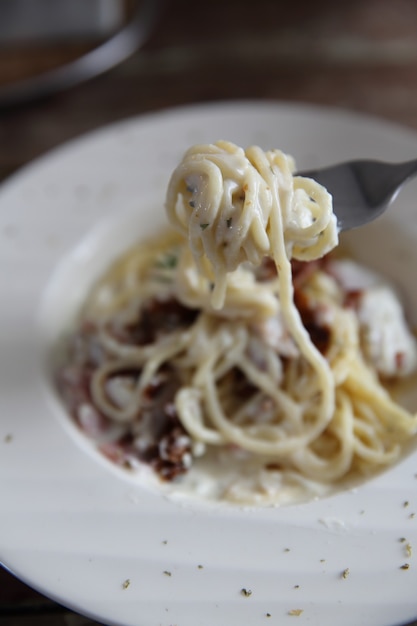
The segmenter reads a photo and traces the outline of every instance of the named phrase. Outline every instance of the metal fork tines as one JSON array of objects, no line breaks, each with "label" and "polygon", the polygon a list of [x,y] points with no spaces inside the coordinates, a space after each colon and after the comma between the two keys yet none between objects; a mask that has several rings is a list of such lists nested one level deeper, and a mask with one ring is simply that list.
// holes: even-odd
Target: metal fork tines
[{"label": "metal fork tines", "polygon": [[366,224],[382,214],[395,198],[402,187],[407,181],[417,174],[417,159],[399,163],[389,163],[373,160],[358,160],[342,163],[325,168],[300,172],[299,175],[311,178],[323,185],[333,197],[333,207],[341,230],[346,230]]}]

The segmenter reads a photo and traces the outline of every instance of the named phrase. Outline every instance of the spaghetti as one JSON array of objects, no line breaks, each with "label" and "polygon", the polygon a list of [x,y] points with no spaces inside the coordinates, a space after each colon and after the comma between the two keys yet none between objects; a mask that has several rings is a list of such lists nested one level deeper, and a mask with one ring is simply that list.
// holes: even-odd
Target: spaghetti
[{"label": "spaghetti", "polygon": [[[117,463],[133,466],[146,462],[165,480],[196,474],[201,479],[224,470],[223,478],[216,481],[215,497],[248,501],[283,502],[301,494],[327,492],[355,476],[365,476],[394,462],[417,429],[417,417],[400,407],[383,387],[384,378],[410,375],[415,366],[417,349],[393,290],[374,275],[367,286],[360,285],[361,268],[328,254],[338,243],[337,226],[329,193],[314,181],[293,175],[293,160],[278,150],[266,152],[256,147],[245,150],[225,141],[190,149],[171,177],[167,193],[167,213],[173,229],[128,251],[94,287],[82,311],[80,324],[71,341],[69,358],[59,373],[59,387],[68,408],[80,426],[97,441],[100,449]],[[371,320],[373,302],[377,299],[390,310],[390,320],[381,319],[376,332]]]}]

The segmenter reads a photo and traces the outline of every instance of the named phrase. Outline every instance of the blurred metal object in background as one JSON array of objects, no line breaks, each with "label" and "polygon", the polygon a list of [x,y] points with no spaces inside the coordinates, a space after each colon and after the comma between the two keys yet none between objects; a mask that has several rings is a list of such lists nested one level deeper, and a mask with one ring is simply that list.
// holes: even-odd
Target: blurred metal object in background
[{"label": "blurred metal object in background", "polygon": [[124,16],[124,5],[118,0],[48,0],[2,0],[0,6],[0,45],[7,43],[11,44],[28,41],[32,42],[50,40],[56,41],[87,36],[107,36],[122,25]]},{"label": "blurred metal object in background", "polygon": [[[54,42],[84,41],[88,39],[101,42],[87,52],[64,64],[9,84],[0,85],[0,107],[8,107],[50,95],[77,85],[103,73],[120,63],[140,48],[151,34],[165,0],[144,0],[131,3],[120,0],[51,0],[1,0],[0,5],[0,50],[4,50],[13,46]],[[12,47],[6,58],[9,60],[14,51]]]}]

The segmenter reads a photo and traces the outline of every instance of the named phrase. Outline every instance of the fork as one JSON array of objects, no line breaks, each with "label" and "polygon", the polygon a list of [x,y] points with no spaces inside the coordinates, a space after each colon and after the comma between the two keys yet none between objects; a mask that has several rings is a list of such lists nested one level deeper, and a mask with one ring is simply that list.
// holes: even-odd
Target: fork
[{"label": "fork", "polygon": [[338,221],[340,230],[347,230],[364,225],[381,215],[395,199],[404,184],[417,174],[417,160],[395,163],[390,163],[374,160],[355,160],[319,169],[299,172],[298,175],[314,179],[325,187],[333,197],[333,209]]}]

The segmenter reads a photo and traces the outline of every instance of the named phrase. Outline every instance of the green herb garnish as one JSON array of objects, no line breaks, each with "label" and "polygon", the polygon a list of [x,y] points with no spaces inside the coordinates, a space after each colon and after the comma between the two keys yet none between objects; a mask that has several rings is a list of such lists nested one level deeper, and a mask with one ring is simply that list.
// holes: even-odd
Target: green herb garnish
[{"label": "green herb garnish", "polygon": [[155,267],[159,268],[160,269],[172,269],[176,267],[177,265],[178,259],[177,255],[173,254],[166,254],[166,255],[155,263]]}]

